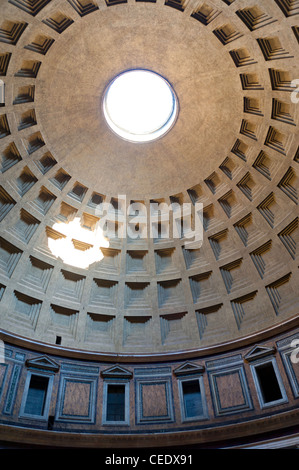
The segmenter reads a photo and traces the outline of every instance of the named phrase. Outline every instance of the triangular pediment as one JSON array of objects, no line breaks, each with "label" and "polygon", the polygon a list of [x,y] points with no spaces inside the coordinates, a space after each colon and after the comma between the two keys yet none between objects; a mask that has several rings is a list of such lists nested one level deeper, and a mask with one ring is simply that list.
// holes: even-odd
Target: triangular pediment
[{"label": "triangular pediment", "polygon": [[261,358],[266,356],[275,354],[277,348],[273,347],[268,347],[257,345],[255,345],[244,357],[245,360],[250,362],[251,361]]},{"label": "triangular pediment", "polygon": [[174,370],[174,373],[176,376],[194,374],[199,374],[204,372],[205,371],[205,367],[191,362],[186,362]]},{"label": "triangular pediment", "polygon": [[134,374],[130,371],[118,365],[114,365],[114,366],[108,368],[101,372],[101,376],[104,378],[122,378],[131,379],[133,375]]},{"label": "triangular pediment", "polygon": [[56,372],[58,371],[60,367],[58,363],[51,359],[47,356],[40,356],[33,359],[30,359],[26,361],[26,365],[27,367],[41,369],[49,371]]}]

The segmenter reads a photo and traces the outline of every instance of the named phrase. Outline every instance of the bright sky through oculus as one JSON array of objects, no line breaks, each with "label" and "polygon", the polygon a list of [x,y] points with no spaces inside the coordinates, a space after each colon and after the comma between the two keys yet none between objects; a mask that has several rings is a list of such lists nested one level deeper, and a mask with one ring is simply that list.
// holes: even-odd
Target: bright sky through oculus
[{"label": "bright sky through oculus", "polygon": [[144,70],[132,70],[123,73],[114,79],[108,88],[106,92],[103,105],[104,113],[107,122],[113,131],[123,138],[135,142],[146,142],[157,139],[166,133],[170,128],[174,122],[177,112],[177,102],[173,91],[167,81],[162,77],[156,73]]},{"label": "bright sky through oculus", "polygon": [[[55,239],[48,237],[48,246],[53,255],[62,259],[64,263],[68,264],[72,266],[86,269],[92,264],[102,260],[104,256],[100,248],[109,248],[109,242],[104,235],[101,227],[97,226],[96,230],[91,231],[82,227],[79,216],[72,221],[68,223],[57,222],[53,225],[53,229],[63,235]],[[81,244],[86,244],[86,249],[76,249],[76,240],[79,245]]]}]

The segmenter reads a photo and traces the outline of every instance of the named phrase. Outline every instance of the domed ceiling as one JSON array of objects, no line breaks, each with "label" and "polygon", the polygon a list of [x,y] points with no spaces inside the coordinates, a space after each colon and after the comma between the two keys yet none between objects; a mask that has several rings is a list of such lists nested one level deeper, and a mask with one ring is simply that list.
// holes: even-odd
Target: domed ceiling
[{"label": "domed ceiling", "polygon": [[[1,176],[0,187],[0,329],[35,340],[77,349],[111,353],[146,354],[192,350],[233,342],[294,319],[298,312],[298,164],[299,4],[294,0],[165,0],[150,1],[86,0],[1,0],[0,49],[1,96],[0,125]],[[160,139],[146,143],[129,142],[115,135],[106,123],[102,106],[104,93],[110,81],[123,72],[131,69],[145,69],[158,73],[170,83],[178,97],[179,113],[173,128]],[[188,229],[179,237],[175,236],[175,227],[183,221],[182,206],[202,207],[203,242],[192,246],[188,237]],[[98,229],[104,215],[102,202],[116,209],[118,237],[112,236],[113,229],[104,240]],[[151,218],[154,203],[178,204],[179,218]],[[129,237],[126,230],[130,223],[140,235],[136,238]],[[141,204],[139,213],[127,208],[133,203]],[[157,232],[152,234],[152,219]]]}]

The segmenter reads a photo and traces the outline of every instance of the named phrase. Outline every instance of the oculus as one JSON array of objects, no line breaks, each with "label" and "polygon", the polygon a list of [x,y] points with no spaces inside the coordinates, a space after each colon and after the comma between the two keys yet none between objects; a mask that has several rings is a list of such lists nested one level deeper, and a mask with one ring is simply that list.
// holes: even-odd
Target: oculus
[{"label": "oculus", "polygon": [[158,74],[148,70],[138,69],[123,72],[112,80],[105,91],[103,102],[103,110],[106,121],[113,132],[123,139],[133,142],[149,142],[157,139],[163,136],[171,129],[175,122],[178,111],[178,104],[176,96],[171,86],[165,78]]}]

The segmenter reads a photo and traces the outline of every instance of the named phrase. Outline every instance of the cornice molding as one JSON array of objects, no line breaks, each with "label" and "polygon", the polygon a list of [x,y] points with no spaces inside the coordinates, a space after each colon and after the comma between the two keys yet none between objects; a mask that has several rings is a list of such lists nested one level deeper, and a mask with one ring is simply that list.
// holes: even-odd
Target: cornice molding
[{"label": "cornice molding", "polygon": [[68,348],[37,341],[0,329],[0,339],[5,342],[11,344],[24,348],[37,351],[41,354],[50,354],[64,357],[88,360],[109,362],[118,363],[139,363],[164,362],[176,360],[185,361],[195,358],[220,354],[250,346],[256,345],[257,343],[295,329],[299,326],[299,315],[272,327],[235,340],[206,347],[194,349],[162,353],[136,354],[112,353]]}]

